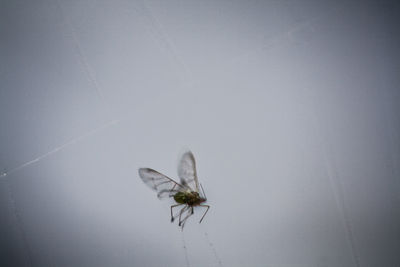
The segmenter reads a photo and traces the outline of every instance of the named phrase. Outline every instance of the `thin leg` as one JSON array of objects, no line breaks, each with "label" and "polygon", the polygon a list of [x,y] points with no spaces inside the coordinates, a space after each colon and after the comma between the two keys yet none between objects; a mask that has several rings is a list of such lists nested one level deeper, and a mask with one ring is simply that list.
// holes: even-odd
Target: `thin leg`
[{"label": "thin leg", "polygon": [[[182,213],[183,213],[186,206],[184,206],[179,212],[174,215],[173,214],[174,220],[179,217],[179,222],[181,219],[180,218]],[[184,205],[186,204],[181,204]]]},{"label": "thin leg", "polygon": [[181,223],[182,223],[181,225],[182,227],[182,231],[183,229],[183,228],[187,219],[192,215],[194,211],[193,212],[193,207],[189,207],[191,208],[191,211],[188,212],[186,216]]},{"label": "thin leg", "polygon": [[210,207],[209,205],[200,205],[198,206],[204,207],[208,208],[207,209],[200,220],[199,222],[200,224],[208,211]]},{"label": "thin leg", "polygon": [[175,204],[177,205],[172,205],[171,208],[171,222],[173,222],[175,218],[174,219],[173,212],[174,211],[172,211],[174,207],[176,207],[184,204]]},{"label": "thin leg", "polygon": [[187,210],[188,207],[189,209],[189,206],[187,206],[183,207],[180,211],[179,216],[179,226],[181,226],[182,220],[181,221],[181,217],[183,213],[183,212]]}]

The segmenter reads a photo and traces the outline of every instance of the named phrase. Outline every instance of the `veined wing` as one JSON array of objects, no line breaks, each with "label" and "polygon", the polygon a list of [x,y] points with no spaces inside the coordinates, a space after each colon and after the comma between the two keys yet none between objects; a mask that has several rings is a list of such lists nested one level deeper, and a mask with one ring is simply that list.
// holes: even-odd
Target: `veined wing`
[{"label": "veined wing", "polygon": [[179,163],[178,168],[178,175],[180,179],[182,186],[187,187],[188,187],[193,191],[199,192],[199,187],[197,175],[196,170],[196,166],[194,157],[192,153],[193,152],[187,151],[188,152],[184,153]]},{"label": "veined wing", "polygon": [[143,182],[152,189],[156,191],[158,198],[163,199],[161,198],[172,197],[178,192],[184,190],[184,186],[176,182],[172,179],[152,169],[148,168],[139,168],[139,175]]}]

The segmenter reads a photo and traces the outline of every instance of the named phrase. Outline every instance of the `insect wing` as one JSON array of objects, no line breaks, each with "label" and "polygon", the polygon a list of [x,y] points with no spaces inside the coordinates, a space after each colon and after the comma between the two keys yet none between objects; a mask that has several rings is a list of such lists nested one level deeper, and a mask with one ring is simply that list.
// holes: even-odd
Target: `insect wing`
[{"label": "insect wing", "polygon": [[172,197],[178,192],[184,190],[184,187],[180,184],[176,182],[172,179],[152,169],[148,168],[139,168],[139,175],[143,182],[152,189],[156,191],[158,198],[162,199],[163,198]]},{"label": "insect wing", "polygon": [[180,178],[181,183],[184,187],[188,187],[193,191],[199,192],[198,178],[197,177],[195,160],[193,155],[192,152],[188,151],[189,152],[184,153],[179,163],[178,168],[178,175]]}]

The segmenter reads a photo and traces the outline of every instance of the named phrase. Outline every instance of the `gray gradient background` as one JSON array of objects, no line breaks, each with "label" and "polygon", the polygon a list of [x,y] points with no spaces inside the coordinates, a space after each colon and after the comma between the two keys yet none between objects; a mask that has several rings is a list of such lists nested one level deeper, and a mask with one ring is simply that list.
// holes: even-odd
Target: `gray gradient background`
[{"label": "gray gradient background", "polygon": [[[0,266],[333,266],[400,266],[400,159],[399,6],[388,2],[308,1],[205,1],[193,0],[93,1],[0,1],[0,167],[3,174],[0,179]],[[175,178],[178,155],[186,147],[192,150],[197,160],[200,181],[205,188],[211,209],[202,224],[196,223],[201,215],[197,209],[182,234],[177,225],[169,222],[169,201],[162,202],[142,183],[137,174],[138,167],[151,167]]]}]

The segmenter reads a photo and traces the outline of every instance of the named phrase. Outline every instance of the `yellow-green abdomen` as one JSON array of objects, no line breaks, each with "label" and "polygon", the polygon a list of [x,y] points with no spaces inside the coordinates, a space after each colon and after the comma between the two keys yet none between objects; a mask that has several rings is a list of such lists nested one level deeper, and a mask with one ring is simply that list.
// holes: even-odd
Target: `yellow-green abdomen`
[{"label": "yellow-green abdomen", "polygon": [[187,202],[187,200],[186,193],[182,192],[178,192],[174,195],[174,199],[177,203],[182,204],[188,203]]}]

